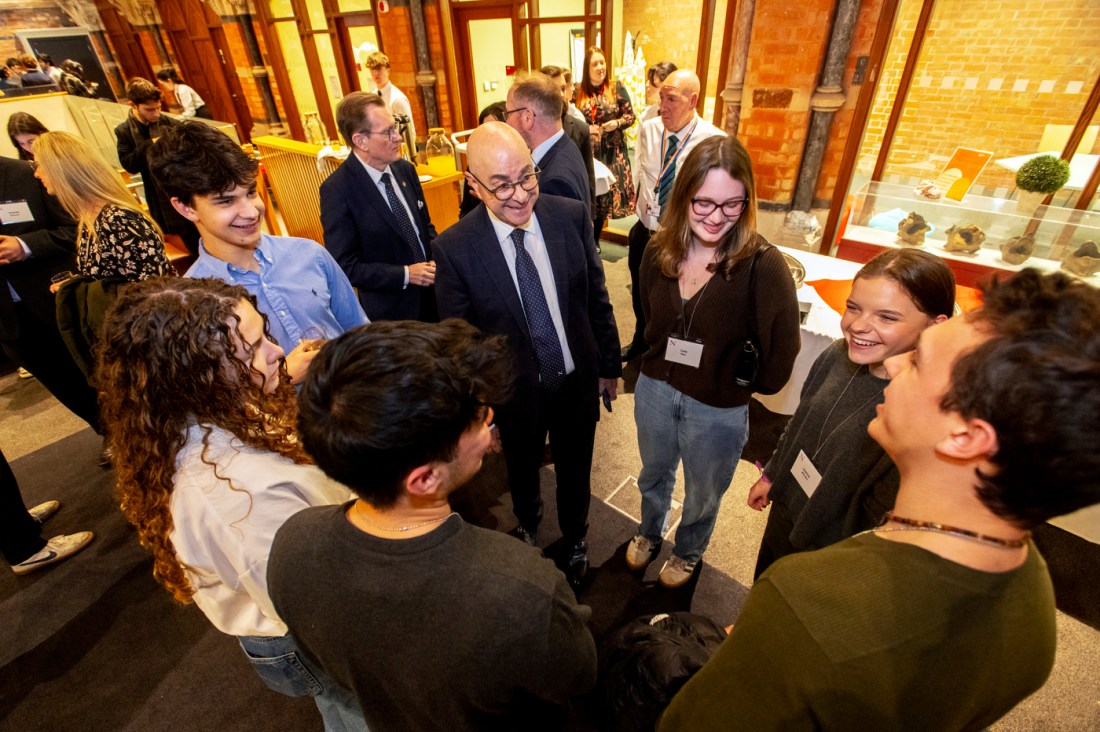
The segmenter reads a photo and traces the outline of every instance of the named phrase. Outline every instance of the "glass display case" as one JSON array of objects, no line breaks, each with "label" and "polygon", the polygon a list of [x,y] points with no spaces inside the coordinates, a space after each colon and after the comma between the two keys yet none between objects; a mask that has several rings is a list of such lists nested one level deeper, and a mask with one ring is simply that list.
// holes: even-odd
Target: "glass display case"
[{"label": "glass display case", "polygon": [[1017,209],[1017,201],[966,194],[961,202],[943,198],[929,199],[912,187],[882,182],[869,182],[854,196],[850,214],[839,238],[837,255],[848,260],[864,262],[888,247],[914,246],[944,258],[955,273],[959,284],[973,287],[978,280],[992,272],[1003,271],[1014,272],[1029,266],[1050,271],[1062,269],[1082,277],[1094,285],[1100,284],[1100,213],[1042,205],[1032,213]]}]

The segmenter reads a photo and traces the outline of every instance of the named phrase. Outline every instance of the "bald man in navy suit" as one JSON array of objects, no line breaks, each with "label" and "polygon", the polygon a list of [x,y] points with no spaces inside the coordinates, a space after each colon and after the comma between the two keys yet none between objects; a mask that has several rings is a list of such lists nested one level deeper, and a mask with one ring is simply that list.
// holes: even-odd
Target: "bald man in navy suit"
[{"label": "bald man in navy suit", "polygon": [[538,476],[547,434],[554,456],[557,482],[556,503],[564,550],[559,562],[572,586],[580,590],[589,568],[586,541],[593,446],[601,393],[614,400],[621,371],[618,333],[600,261],[593,245],[591,218],[583,202],[540,193],[534,162],[522,137],[504,123],[492,122],[480,126],[469,138],[467,180],[483,203],[437,238],[432,247],[439,266],[437,285],[441,317],[461,317],[487,333],[506,335],[515,362],[516,382],[512,400],[495,406],[515,513],[520,524],[512,534],[534,546],[543,511]]}]

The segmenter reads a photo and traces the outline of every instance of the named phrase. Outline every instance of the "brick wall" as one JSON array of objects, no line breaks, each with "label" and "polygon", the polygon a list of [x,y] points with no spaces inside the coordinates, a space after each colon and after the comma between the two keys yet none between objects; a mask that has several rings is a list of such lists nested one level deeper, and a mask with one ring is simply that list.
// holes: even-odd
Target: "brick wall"
[{"label": "brick wall", "polygon": [[[649,66],[660,61],[670,61],[682,68],[694,68],[698,49],[699,26],[702,13],[702,4],[700,0],[686,0],[682,2],[661,2],[653,0],[623,0],[623,16],[621,27],[625,38],[625,32],[631,32],[638,40]],[[716,25],[714,43],[721,48],[721,25]],[[644,106],[644,100],[631,100],[639,109]],[[622,59],[615,59],[615,65],[619,64]]]},{"label": "brick wall", "polygon": [[788,204],[792,197],[810,116],[809,100],[814,91],[826,45],[833,0],[804,0],[797,4],[783,0],[758,0],[753,23],[738,136],[752,156],[758,196],[761,200],[781,204]]},{"label": "brick wall", "polygon": [[[1100,57],[1095,48],[1100,35],[1100,4],[1093,0],[1046,0],[1040,3],[1017,0],[941,0],[937,3],[901,120],[893,142],[886,174],[907,182],[920,177],[934,177],[957,145],[994,151],[994,159],[1036,152],[1046,124],[1074,125],[1100,70]],[[899,20],[861,154],[861,171],[870,172],[882,139],[882,133],[913,32],[917,10],[912,2],[903,4],[904,17]],[[990,163],[976,182],[975,192],[985,195],[1006,195],[1014,185],[1013,173]]]},{"label": "brick wall", "polygon": [[[0,10],[0,64],[8,58],[25,51],[17,43],[14,31],[21,30],[61,27],[74,27],[78,24],[60,7],[38,7],[22,9],[17,8]],[[55,59],[55,63],[60,63],[61,59]]]}]

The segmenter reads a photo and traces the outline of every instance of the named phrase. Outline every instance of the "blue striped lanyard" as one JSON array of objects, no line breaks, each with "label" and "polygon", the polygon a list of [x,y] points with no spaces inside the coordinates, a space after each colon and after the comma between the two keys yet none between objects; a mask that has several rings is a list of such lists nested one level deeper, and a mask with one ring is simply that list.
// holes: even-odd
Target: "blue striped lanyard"
[{"label": "blue striped lanyard", "polygon": [[[666,172],[670,167],[674,166],[694,132],[697,126],[698,118],[693,123],[691,129],[686,137],[681,142],[675,154],[662,168],[655,182],[654,190],[656,194],[659,190],[660,182]],[[662,132],[661,147],[661,156],[663,160],[666,153],[666,142],[667,130]]]}]

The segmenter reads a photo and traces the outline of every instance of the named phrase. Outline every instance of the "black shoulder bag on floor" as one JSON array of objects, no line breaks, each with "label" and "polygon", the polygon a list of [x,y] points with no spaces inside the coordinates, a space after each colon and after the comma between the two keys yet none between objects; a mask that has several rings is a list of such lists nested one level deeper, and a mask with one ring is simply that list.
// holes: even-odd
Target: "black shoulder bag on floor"
[{"label": "black shoulder bag on floor", "polygon": [[750,387],[756,379],[758,373],[760,356],[757,344],[758,339],[756,324],[755,301],[755,272],[757,260],[763,251],[771,246],[766,244],[754,253],[750,261],[749,282],[747,287],[750,337],[741,343],[738,347],[737,359],[734,371],[736,385],[740,387]]}]

